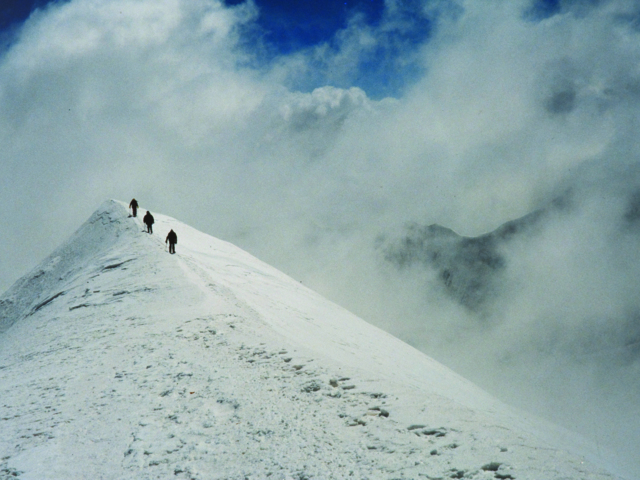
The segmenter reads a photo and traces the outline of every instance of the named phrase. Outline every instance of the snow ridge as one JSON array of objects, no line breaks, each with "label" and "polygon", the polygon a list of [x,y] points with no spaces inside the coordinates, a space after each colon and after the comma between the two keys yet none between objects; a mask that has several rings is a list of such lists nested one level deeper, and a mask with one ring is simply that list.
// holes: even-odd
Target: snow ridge
[{"label": "snow ridge", "polygon": [[[358,318],[238,248],[155,212],[154,235],[144,234],[140,218],[129,218],[125,203],[108,201],[64,244],[0,298],[0,478],[43,479],[372,479],[422,478],[507,479],[617,479],[571,451],[589,447],[571,434],[509,409],[478,388],[421,353]],[[163,238],[171,227],[179,234],[176,256],[166,253]]]}]

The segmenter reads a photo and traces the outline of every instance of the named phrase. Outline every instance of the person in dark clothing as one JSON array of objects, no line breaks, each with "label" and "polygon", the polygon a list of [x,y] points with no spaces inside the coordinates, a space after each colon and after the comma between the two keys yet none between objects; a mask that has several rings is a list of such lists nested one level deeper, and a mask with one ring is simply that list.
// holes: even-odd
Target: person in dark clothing
[{"label": "person in dark clothing", "polygon": [[154,222],[154,218],[150,212],[151,211],[147,211],[147,212],[143,218],[143,221],[147,227],[147,233],[153,234],[152,227],[152,226]]},{"label": "person in dark clothing", "polygon": [[129,206],[132,210],[132,216],[135,217],[137,216],[137,212],[138,204],[137,200],[135,199],[136,198],[132,199]]},{"label": "person in dark clothing", "polygon": [[177,234],[171,229],[166,238],[165,243],[169,242],[169,253],[174,254],[175,254],[175,244],[177,244]]}]

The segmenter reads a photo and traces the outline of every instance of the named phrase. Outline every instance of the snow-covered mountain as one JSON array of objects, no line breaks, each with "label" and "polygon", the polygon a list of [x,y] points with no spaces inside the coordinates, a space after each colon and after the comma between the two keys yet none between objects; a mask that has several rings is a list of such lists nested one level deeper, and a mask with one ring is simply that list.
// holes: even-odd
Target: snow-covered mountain
[{"label": "snow-covered mountain", "polygon": [[[604,470],[608,458],[573,434],[511,409],[429,357],[326,300],[303,285],[234,246],[204,234],[176,220],[155,213],[154,235],[144,234],[140,217],[130,218],[125,204],[108,200],[65,244],[0,297],[0,478],[43,479],[402,479],[620,479]],[[167,253],[163,240],[171,227],[178,233],[177,255]]]}]

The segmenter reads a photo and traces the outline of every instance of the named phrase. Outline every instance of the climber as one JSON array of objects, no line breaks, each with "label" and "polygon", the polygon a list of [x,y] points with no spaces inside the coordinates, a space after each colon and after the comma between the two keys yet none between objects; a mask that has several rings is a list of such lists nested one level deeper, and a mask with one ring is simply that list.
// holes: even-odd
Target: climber
[{"label": "climber", "polygon": [[154,222],[154,218],[150,212],[151,211],[147,211],[147,212],[143,218],[143,221],[147,227],[147,233],[153,234],[152,227],[152,226]]},{"label": "climber", "polygon": [[177,234],[171,229],[166,238],[165,243],[169,242],[169,253],[174,254],[175,254],[175,244],[177,244]]},{"label": "climber", "polygon": [[132,210],[132,216],[135,217],[137,216],[137,212],[138,204],[137,200],[135,199],[136,198],[132,199],[129,206]]}]

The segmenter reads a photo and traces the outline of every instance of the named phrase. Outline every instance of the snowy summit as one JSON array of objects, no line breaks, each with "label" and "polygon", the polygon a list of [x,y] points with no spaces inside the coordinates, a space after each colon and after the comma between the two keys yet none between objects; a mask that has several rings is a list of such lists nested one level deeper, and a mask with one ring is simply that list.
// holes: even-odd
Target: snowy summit
[{"label": "snowy summit", "polygon": [[[602,469],[604,465],[578,437],[506,406],[434,360],[325,299],[289,277],[230,244],[208,236],[176,220],[155,212],[154,234],[144,233],[141,216],[130,217],[125,203],[108,201],[62,246],[0,298],[0,478],[44,479],[449,479],[618,479]],[[169,255],[163,239],[172,228],[179,236],[175,255]]]}]

